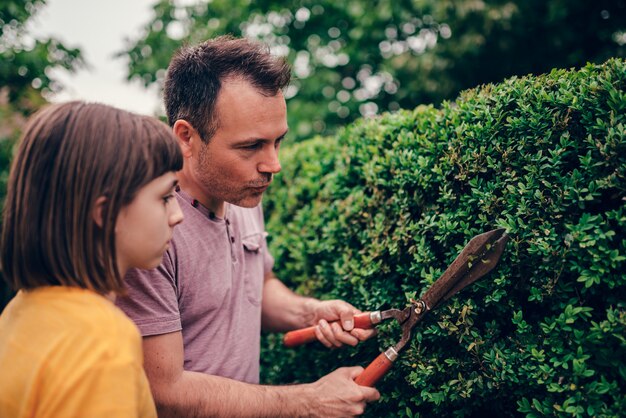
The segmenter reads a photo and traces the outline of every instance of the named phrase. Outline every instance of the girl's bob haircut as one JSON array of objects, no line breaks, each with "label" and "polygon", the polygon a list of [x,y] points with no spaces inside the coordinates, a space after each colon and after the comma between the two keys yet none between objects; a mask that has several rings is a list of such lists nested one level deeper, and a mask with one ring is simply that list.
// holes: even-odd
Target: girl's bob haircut
[{"label": "girl's bob haircut", "polygon": [[[86,288],[102,294],[110,292],[122,293],[124,289],[116,261],[115,232],[116,221],[121,208],[131,202],[141,187],[167,172],[180,170],[182,166],[182,154],[175,138],[167,126],[154,118],[139,115],[101,104],[70,102],[47,106],[30,118],[23,132],[10,171],[0,239],[0,265],[4,278],[14,290],[36,288],[41,286],[60,285]],[[102,226],[95,223],[96,199],[106,197],[101,214]]]}]

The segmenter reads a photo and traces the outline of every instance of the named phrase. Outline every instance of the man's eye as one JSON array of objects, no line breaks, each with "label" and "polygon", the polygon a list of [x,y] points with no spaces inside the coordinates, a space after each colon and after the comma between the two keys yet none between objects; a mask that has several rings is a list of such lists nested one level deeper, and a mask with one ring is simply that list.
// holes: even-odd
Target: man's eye
[{"label": "man's eye", "polygon": [[244,149],[249,150],[256,150],[262,147],[262,144],[260,143],[253,143],[255,144],[248,145],[244,147]]}]

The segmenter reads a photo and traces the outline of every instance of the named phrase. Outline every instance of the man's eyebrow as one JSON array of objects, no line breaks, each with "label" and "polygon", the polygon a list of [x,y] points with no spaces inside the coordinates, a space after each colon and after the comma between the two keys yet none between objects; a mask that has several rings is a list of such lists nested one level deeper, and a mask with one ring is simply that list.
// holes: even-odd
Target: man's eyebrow
[{"label": "man's eyebrow", "polygon": [[239,145],[246,145],[255,143],[260,142],[270,142],[282,140],[285,138],[289,130],[288,130],[278,137],[274,139],[260,138],[250,138],[243,140],[242,141],[237,144]]},{"label": "man's eyebrow", "polygon": [[286,130],[282,135],[275,139],[277,140],[281,140],[285,138],[289,131],[290,130]]}]

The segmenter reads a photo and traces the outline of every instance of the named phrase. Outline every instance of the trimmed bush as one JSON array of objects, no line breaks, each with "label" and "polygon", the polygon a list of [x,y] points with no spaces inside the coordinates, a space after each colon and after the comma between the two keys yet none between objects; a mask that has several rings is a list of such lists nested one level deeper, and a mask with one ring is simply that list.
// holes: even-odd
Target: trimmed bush
[{"label": "trimmed bush", "polygon": [[[301,293],[322,298],[342,298],[365,310],[407,306],[408,298],[420,296],[439,276],[473,235],[498,227],[505,227],[512,238],[496,270],[436,309],[415,329],[413,340],[378,387],[383,399],[368,407],[367,417],[489,416],[624,416],[626,405],[626,61],[611,60],[601,66],[589,65],[577,71],[555,70],[546,75],[511,79],[465,92],[453,103],[444,103],[440,109],[426,106],[355,123],[333,138],[316,138],[283,150],[283,169],[265,200],[271,248],[276,259],[276,272],[283,281]],[[282,348],[281,334],[264,337],[262,379],[268,383],[311,382],[339,366],[366,365],[401,336],[398,325],[379,326],[379,336],[356,347],[328,351],[319,344],[291,349]]]}]

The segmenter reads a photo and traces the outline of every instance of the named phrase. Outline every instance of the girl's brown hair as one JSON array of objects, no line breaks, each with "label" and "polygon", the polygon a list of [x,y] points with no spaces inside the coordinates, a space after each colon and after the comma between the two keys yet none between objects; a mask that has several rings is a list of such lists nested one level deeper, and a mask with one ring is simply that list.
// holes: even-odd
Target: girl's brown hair
[{"label": "girl's brown hair", "polygon": [[[100,293],[123,291],[123,282],[117,267],[115,241],[115,224],[121,208],[130,203],[141,187],[167,172],[180,170],[182,166],[182,155],[174,136],[166,125],[156,119],[131,113],[105,105],[72,102],[46,107],[30,118],[25,128],[12,164],[3,214],[2,231],[0,238],[0,265],[4,278],[14,290],[50,285],[63,285],[87,288]],[[102,212],[102,225],[98,226],[94,220],[95,201],[103,195],[106,199]]]}]

